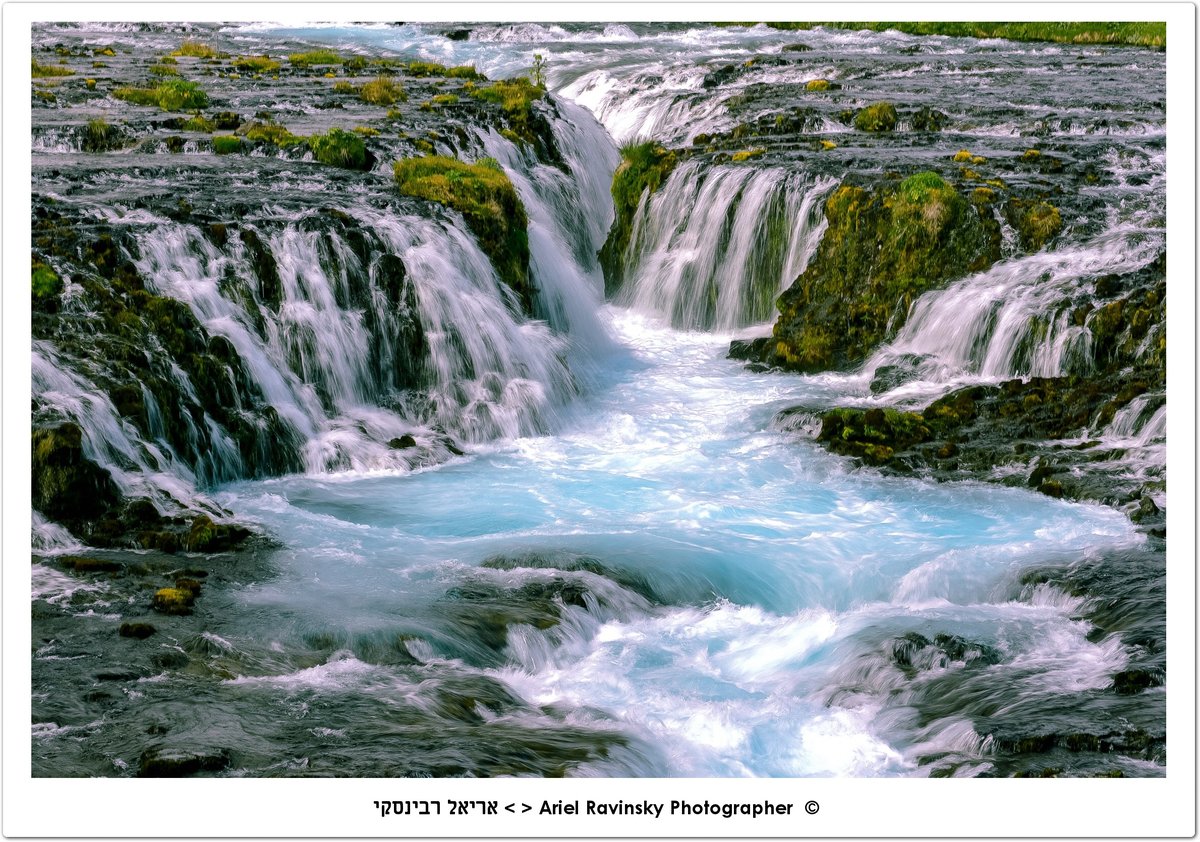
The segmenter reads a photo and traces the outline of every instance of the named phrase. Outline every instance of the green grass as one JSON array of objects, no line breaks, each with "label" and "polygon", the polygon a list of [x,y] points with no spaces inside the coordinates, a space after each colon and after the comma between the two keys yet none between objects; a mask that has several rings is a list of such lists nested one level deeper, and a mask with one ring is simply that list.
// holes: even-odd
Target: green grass
[{"label": "green grass", "polygon": [[1001,38],[1014,41],[1044,41],[1075,44],[1114,44],[1164,48],[1166,44],[1166,26],[1164,22],[766,22],[767,27],[783,30],[808,30],[819,26],[840,29],[882,31],[893,30],[915,35],[939,35],[981,38]]},{"label": "green grass", "polygon": [[281,125],[269,123],[254,123],[245,130],[244,135],[247,140],[265,142],[282,148],[285,147],[299,145],[305,143],[305,138],[293,134]]},{"label": "green grass", "polygon": [[166,111],[194,110],[206,107],[208,103],[207,93],[197,83],[180,79],[173,79],[160,82],[155,88],[144,88],[122,87],[113,91],[113,97],[139,105],[150,106],[156,105]]},{"label": "green grass", "polygon": [[240,56],[232,62],[233,66],[240,71],[260,73],[277,71],[280,67],[280,62],[274,60],[265,55],[260,56]]},{"label": "green grass", "polygon": [[31,74],[33,78],[61,77],[73,75],[75,72],[64,66],[50,65],[42,65],[35,60],[31,60]]},{"label": "green grass", "polygon": [[237,153],[242,150],[242,143],[241,139],[235,136],[229,135],[227,136],[218,136],[213,138],[213,150],[215,154],[221,155]]},{"label": "green grass", "polygon": [[294,53],[289,55],[289,60],[293,66],[305,68],[321,65],[338,65],[342,63],[342,57],[337,53],[328,49],[320,49],[301,53]]},{"label": "green grass", "polygon": [[369,104],[385,106],[389,106],[398,102],[407,102],[407,95],[402,86],[389,77],[381,76],[358,87],[358,93],[361,100]]},{"label": "green grass", "polygon": [[328,165],[352,169],[365,169],[367,165],[366,149],[363,140],[358,134],[333,127],[324,135],[314,135],[309,138],[308,142],[316,160]]},{"label": "green grass", "polygon": [[220,54],[216,49],[209,45],[195,40],[188,39],[183,41],[180,47],[170,54],[174,56],[183,56],[201,58],[217,58]]}]

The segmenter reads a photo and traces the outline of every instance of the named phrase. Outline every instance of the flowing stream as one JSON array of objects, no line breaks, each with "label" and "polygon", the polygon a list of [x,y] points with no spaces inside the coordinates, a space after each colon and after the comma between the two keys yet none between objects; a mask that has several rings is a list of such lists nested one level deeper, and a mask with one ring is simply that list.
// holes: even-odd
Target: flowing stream
[{"label": "flowing stream", "polygon": [[[976,482],[940,484],[857,469],[776,420],[780,409],[927,399],[961,383],[1076,373],[1089,332],[1066,313],[1098,276],[1143,266],[1162,245],[1163,114],[1104,76],[1090,94],[1125,109],[1102,124],[1067,106],[1085,71],[1128,61],[1119,51],[848,32],[774,33],[736,28],[477,26],[467,41],[450,41],[434,26],[297,27],[254,25],[221,30],[247,52],[292,42],[398,52],[505,76],[525,71],[534,47],[547,54],[563,167],[545,166],[493,131],[468,138],[466,152],[500,161],[528,210],[537,320],[518,319],[481,250],[455,220],[403,215],[358,198],[330,199],[360,224],[376,253],[399,256],[428,351],[415,388],[403,382],[405,337],[381,267],[283,201],[246,220],[278,265],[278,301],[269,312],[251,257],[238,243],[220,249],[189,225],[142,215],[113,216],[136,231],[140,271],[233,346],[297,440],[297,472],[251,480],[236,447],[215,430],[204,462],[189,465],[162,440],[138,443],[102,394],[46,344],[34,346],[34,392],[90,431],[85,446],[139,493],[222,506],[280,539],[281,548],[244,555],[196,615],[160,639],[151,666],[131,668],[103,710],[55,699],[94,622],[111,631],[132,609],[103,582],[81,582],[35,562],[34,603],[74,607],[35,654],[34,774],[121,774],[134,767],[150,732],[175,751],[236,751],[228,773],[251,775],[571,774],[633,776],[977,775],[994,769],[999,733],[1019,740],[1034,719],[1062,733],[1094,732],[1109,714],[1102,694],[1131,662],[1131,642],[1092,633],[1083,598],[1027,571],[1113,557],[1153,568],[1145,538],[1119,510]],[[805,376],[753,372],[726,357],[731,338],[766,332],[776,295],[804,269],[823,235],[822,200],[848,170],[885,167],[876,149],[808,173],[771,160],[755,166],[685,164],[638,210],[624,291],[606,304],[596,254],[608,231],[618,143],[645,137],[677,145],[735,124],[723,102],[731,93],[819,77],[863,84],[914,105],[939,96],[929,77],[970,79],[937,99],[967,143],[986,154],[1023,148],[1025,131],[1050,113],[1079,148],[1150,176],[1094,190],[1108,217],[1071,220],[1063,245],[1035,256],[1015,256],[916,302],[904,329],[857,373]],[[1165,460],[1165,395],[1147,395],[1092,432],[1139,471]],[[704,87],[706,73],[801,40],[804,65],[763,65],[717,91]],[[875,369],[906,354],[921,357],[920,377],[881,399],[866,388]],[[79,545],[38,514],[34,543],[61,553]],[[387,441],[411,433],[428,458],[413,459]],[[1122,759],[1125,774],[1163,774],[1161,763]],[[73,154],[47,129],[38,148],[46,156]]]}]

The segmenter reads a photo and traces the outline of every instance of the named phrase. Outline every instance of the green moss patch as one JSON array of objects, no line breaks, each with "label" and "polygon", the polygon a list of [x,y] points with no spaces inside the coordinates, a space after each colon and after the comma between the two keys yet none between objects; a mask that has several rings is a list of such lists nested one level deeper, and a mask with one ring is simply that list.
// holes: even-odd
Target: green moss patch
[{"label": "green moss patch", "polygon": [[529,255],[526,212],[511,182],[500,168],[484,163],[468,164],[456,159],[440,156],[401,159],[393,164],[396,187],[402,194],[439,203],[460,213],[490,259],[500,278],[516,292],[526,311],[531,313],[533,293],[528,273]]},{"label": "green moss patch", "polygon": [[35,260],[32,264],[31,279],[32,295],[35,303],[58,297],[63,289],[63,282],[51,268]]},{"label": "green moss patch", "polygon": [[230,135],[228,136],[219,136],[213,138],[213,150],[216,154],[221,155],[237,153],[242,150],[242,140],[235,136]]},{"label": "green moss patch", "polygon": [[545,97],[545,88],[533,84],[526,78],[520,77],[514,79],[498,81],[486,86],[478,87],[469,92],[470,96],[480,101],[496,104],[503,110],[514,133],[524,141],[536,142],[539,134],[535,122],[533,103]]},{"label": "green moss patch", "polygon": [[1021,245],[1025,250],[1036,251],[1041,249],[1052,241],[1062,229],[1063,225],[1060,212],[1057,208],[1043,201],[1031,201],[1013,198],[1004,205],[1005,218],[1016,231]]}]

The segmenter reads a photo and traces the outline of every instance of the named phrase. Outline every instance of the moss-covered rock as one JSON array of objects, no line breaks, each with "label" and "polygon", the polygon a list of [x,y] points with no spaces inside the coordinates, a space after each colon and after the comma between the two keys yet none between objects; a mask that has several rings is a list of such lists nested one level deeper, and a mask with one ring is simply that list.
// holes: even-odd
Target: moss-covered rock
[{"label": "moss-covered rock", "polygon": [[94,463],[84,454],[82,429],[75,422],[66,422],[50,428],[35,428],[32,432],[32,500],[34,509],[53,519],[61,519],[71,522],[96,517],[117,501],[118,491],[108,472]]},{"label": "moss-covered rock", "polygon": [[394,165],[395,184],[402,194],[439,203],[460,213],[490,259],[499,276],[517,295],[525,312],[532,313],[534,294],[529,273],[528,219],[523,205],[507,175],[493,162],[467,163],[440,155],[399,160]]},{"label": "moss-covered rock", "polygon": [[895,107],[889,102],[881,102],[866,107],[856,112],[853,119],[854,127],[861,131],[874,133],[881,132],[889,132],[895,129],[897,121],[897,113]]},{"label": "moss-covered rock", "polygon": [[186,615],[191,613],[195,598],[195,594],[190,589],[171,587],[166,587],[158,590],[153,596],[151,606],[154,610],[167,615]]},{"label": "moss-covered rock", "polygon": [[1057,208],[1044,201],[1032,201],[1013,197],[1006,202],[1004,208],[1005,218],[1016,231],[1021,245],[1025,250],[1038,251],[1051,242],[1063,228],[1060,212]]},{"label": "moss-covered rock", "polygon": [[998,225],[986,209],[977,209],[939,176],[929,171],[871,190],[845,184],[828,197],[824,212],[829,225],[817,252],[804,273],[778,298],[779,314],[765,360],[791,370],[807,372],[840,369],[859,361],[903,324],[910,305],[917,296],[968,273],[984,269],[999,257]]},{"label": "moss-covered rock", "polygon": [[489,85],[476,87],[469,92],[472,99],[497,105],[501,108],[509,124],[509,128],[521,141],[553,147],[552,131],[544,120],[539,120],[533,105],[546,97],[546,88],[534,84],[524,77],[517,78],[497,81]]},{"label": "moss-covered rock", "polygon": [[653,142],[625,145],[621,150],[622,160],[614,174],[611,190],[614,202],[615,217],[607,238],[599,254],[600,263],[604,273],[606,294],[612,296],[625,282],[624,273],[626,254],[629,248],[634,218],[643,196],[649,197],[666,181],[678,162],[678,154]]},{"label": "moss-covered rock", "polygon": [[824,414],[818,440],[826,443],[833,452],[858,457],[868,464],[879,465],[891,461],[896,451],[929,440],[933,435],[922,414],[881,408],[865,409],[836,409]]}]

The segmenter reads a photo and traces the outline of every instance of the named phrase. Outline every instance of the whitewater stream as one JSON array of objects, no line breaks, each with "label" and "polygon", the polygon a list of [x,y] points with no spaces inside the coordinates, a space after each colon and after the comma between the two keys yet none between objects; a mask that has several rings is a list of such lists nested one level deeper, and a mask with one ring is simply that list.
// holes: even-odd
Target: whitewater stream
[{"label": "whitewater stream", "polygon": [[[362,195],[328,199],[363,225],[369,243],[404,260],[428,339],[430,386],[412,403],[382,400],[396,379],[371,343],[404,344],[381,299],[347,307],[344,292],[359,274],[348,236],[321,234],[287,196],[313,190],[281,177],[277,194],[246,218],[279,263],[283,305],[265,329],[222,280],[251,273],[248,255],[209,244],[201,229],[146,212],[108,214],[107,223],[132,230],[154,292],[184,301],[202,325],[230,342],[298,441],[291,472],[252,480],[231,442],[188,468],[163,443],[148,457],[103,397],[48,344],[35,344],[35,391],[60,411],[89,421],[96,443],[144,494],[208,501],[277,539],[279,546],[238,554],[185,619],[150,640],[151,654],[131,656],[111,631],[134,611],[134,598],[107,581],[74,579],[34,556],[34,774],[131,774],[147,744],[224,759],[213,768],[232,775],[966,776],[998,772],[1030,733],[1109,734],[1114,715],[1128,728],[1162,728],[1161,700],[1133,715],[1106,691],[1134,659],[1131,640],[1094,633],[1086,598],[1037,571],[1090,563],[1124,587],[1161,579],[1162,557],[1119,509],[990,484],[886,476],[829,453],[811,439],[813,416],[778,415],[790,407],[917,405],[960,384],[1069,373],[1084,330],[1069,321],[1061,302],[1089,293],[1094,277],[1141,267],[1163,246],[1163,113],[1144,92],[1162,92],[1162,54],[1135,53],[1150,70],[1122,89],[1114,76],[1132,60],[1128,51],[866,33],[609,27],[475,27],[468,40],[448,40],[437,26],[290,27],[254,25],[211,30],[245,52],[317,45],[473,65],[496,79],[526,71],[533,49],[546,53],[565,167],[543,167],[493,131],[470,138],[467,149],[501,162],[527,206],[539,320],[514,318],[482,253],[454,221],[405,216]],[[914,105],[937,101],[959,133],[940,151],[1019,152],[1045,123],[1114,175],[1088,197],[1104,212],[1070,219],[1062,247],[1042,255],[1016,256],[917,302],[905,328],[858,372],[804,376],[752,370],[727,357],[730,340],[768,332],[775,296],[807,266],[824,231],[820,206],[845,171],[872,171],[932,153],[918,148],[848,148],[812,173],[769,158],[757,167],[683,165],[641,211],[625,290],[606,303],[596,256],[613,216],[609,188],[620,142],[650,138],[675,146],[734,126],[725,97],[820,76]],[[1090,435],[1121,451],[1112,470],[1159,477],[1164,460],[1163,396],[1151,394]],[[72,157],[49,128],[35,145],[35,182],[56,196],[104,207],[115,186],[96,173],[78,198],[46,161]],[[705,87],[706,72],[801,41],[805,65],[766,65],[725,88]],[[904,354],[924,354],[920,377],[888,396],[870,392],[873,371]],[[1104,763],[1060,753],[1052,761],[1079,775],[1117,766],[1127,775],[1163,775],[1163,762],[1126,756]],[[180,35],[61,29],[41,38],[126,39],[165,49]],[[77,542],[37,515],[34,540],[48,556],[80,550]],[[1081,85],[1116,109],[1099,122],[1076,99]],[[427,458],[410,460],[387,441],[411,432]],[[91,695],[66,694],[80,668],[97,675]],[[780,250],[759,250],[764,225],[783,231]],[[940,96],[930,79],[969,78]],[[831,138],[847,128],[828,118]]]}]

